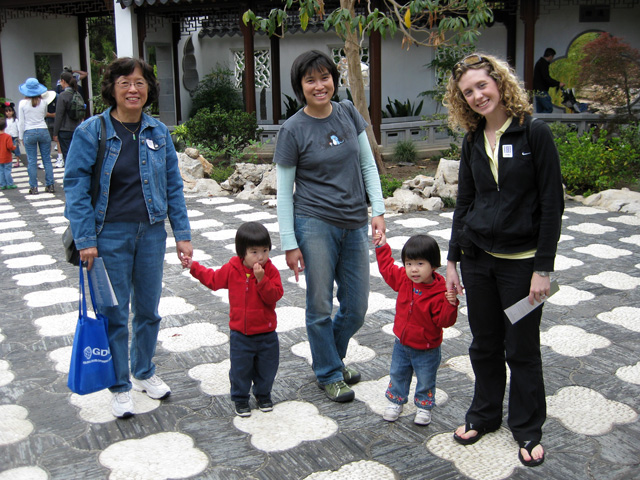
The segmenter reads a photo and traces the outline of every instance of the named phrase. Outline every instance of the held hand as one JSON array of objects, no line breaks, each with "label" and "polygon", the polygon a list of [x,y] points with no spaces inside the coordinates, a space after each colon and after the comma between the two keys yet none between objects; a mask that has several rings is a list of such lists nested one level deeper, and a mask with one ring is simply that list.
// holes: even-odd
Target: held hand
[{"label": "held hand", "polygon": [[445,297],[449,302],[451,305],[456,306],[457,302],[457,297],[456,290],[449,290],[445,292]]},{"label": "held hand", "polygon": [[534,301],[540,302],[544,300],[549,296],[550,292],[550,276],[543,277],[537,274],[538,273],[533,273],[531,280],[531,284],[530,291],[528,299],[530,304],[533,305]]},{"label": "held hand", "polygon": [[447,262],[446,277],[446,287],[447,291],[454,290],[458,294],[462,294],[464,291],[464,286],[460,282],[457,270],[456,263],[457,262],[449,261]]},{"label": "held hand", "polygon": [[191,257],[185,257],[187,256],[183,257],[182,256],[181,262],[183,269],[190,269],[192,265],[193,261]]},{"label": "held hand", "polygon": [[253,271],[258,283],[262,280],[265,274],[265,272],[263,268],[260,264],[261,263],[256,262],[253,267]]},{"label": "held hand", "polygon": [[181,263],[184,257],[193,258],[193,248],[190,240],[185,240],[176,242],[176,248],[178,257]]},{"label": "held hand", "polygon": [[289,268],[294,271],[296,282],[298,282],[299,278],[299,272],[304,271],[304,260],[301,252],[299,248],[298,249],[290,250],[286,251],[286,262]]},{"label": "held hand", "polygon": [[98,257],[98,250],[95,246],[79,250],[80,260],[83,264],[86,262],[87,270],[91,270],[93,263],[94,258]]},{"label": "held hand", "polygon": [[52,139],[54,142],[58,143],[58,136],[53,136]]},{"label": "held hand", "polygon": [[380,215],[372,218],[371,224],[373,241],[374,246],[379,246],[379,241],[378,234],[384,234],[386,231],[386,225],[384,216]]},{"label": "held hand", "polygon": [[374,245],[378,246],[382,246],[386,244],[387,242],[387,238],[385,233],[383,232],[378,232],[374,237],[373,241]]}]

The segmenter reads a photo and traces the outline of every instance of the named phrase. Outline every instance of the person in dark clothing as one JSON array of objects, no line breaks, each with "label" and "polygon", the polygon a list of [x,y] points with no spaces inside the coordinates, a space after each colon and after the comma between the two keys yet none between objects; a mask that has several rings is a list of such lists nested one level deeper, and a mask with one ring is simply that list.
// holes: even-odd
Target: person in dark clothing
[{"label": "person in dark clothing", "polygon": [[551,98],[547,90],[551,87],[564,87],[564,83],[554,79],[550,76],[549,67],[556,53],[553,48],[547,48],[544,53],[544,56],[537,61],[534,68],[533,84],[533,88],[535,96],[535,101],[536,113],[552,113],[553,110]]},{"label": "person in dark clothing", "polygon": [[463,288],[456,268],[459,261],[466,292],[469,325],[473,336],[469,354],[475,377],[475,393],[463,424],[455,431],[454,440],[461,445],[471,445],[488,433],[500,429],[506,382],[505,359],[511,372],[508,411],[508,425],[519,447],[518,458],[528,468],[544,462],[544,450],[541,444],[542,426],[546,418],[546,403],[540,346],[542,305],[512,324],[503,311],[525,297],[533,305],[550,295],[550,273],[553,269],[560,232],[564,201],[559,156],[549,127],[543,121],[531,119],[531,105],[515,74],[505,62],[489,55],[473,54],[457,63],[448,82],[445,104],[449,109],[449,124],[467,130],[462,146],[457,197],[449,246],[445,288],[462,294]]}]

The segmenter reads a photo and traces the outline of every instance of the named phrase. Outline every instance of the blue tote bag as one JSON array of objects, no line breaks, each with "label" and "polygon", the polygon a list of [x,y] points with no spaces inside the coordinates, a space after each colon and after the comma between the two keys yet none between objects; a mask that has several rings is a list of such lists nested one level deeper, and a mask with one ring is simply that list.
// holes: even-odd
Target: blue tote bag
[{"label": "blue tote bag", "polygon": [[96,318],[91,318],[87,313],[83,268],[81,263],[79,276],[81,296],[79,302],[79,316],[74,338],[68,380],[68,387],[72,392],[83,395],[95,392],[109,387],[115,384],[116,380],[114,367],[107,334],[108,319],[98,311],[94,298],[94,293],[91,276],[87,275],[91,299]]}]

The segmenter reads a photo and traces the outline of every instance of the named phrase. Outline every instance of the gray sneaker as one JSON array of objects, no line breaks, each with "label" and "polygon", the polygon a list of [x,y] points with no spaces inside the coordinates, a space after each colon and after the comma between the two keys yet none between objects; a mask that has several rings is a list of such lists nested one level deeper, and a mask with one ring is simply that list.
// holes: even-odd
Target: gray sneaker
[{"label": "gray sneaker", "polygon": [[146,392],[149,397],[153,399],[163,399],[169,396],[171,392],[169,387],[156,374],[151,377],[144,380],[137,379],[132,377],[131,379],[132,385],[134,390],[139,391]]},{"label": "gray sneaker", "polygon": [[351,367],[345,366],[342,370],[344,380],[347,385],[352,385],[358,383],[361,379],[361,375],[358,371]]},{"label": "gray sneaker", "polygon": [[113,394],[111,405],[113,415],[118,418],[128,418],[134,415],[134,405],[131,397],[130,390],[125,392],[117,392]]},{"label": "gray sneaker", "polygon": [[339,381],[334,383],[323,385],[319,384],[319,387],[324,390],[327,397],[333,401],[342,403],[351,401],[355,399],[355,394],[353,390],[343,381]]}]

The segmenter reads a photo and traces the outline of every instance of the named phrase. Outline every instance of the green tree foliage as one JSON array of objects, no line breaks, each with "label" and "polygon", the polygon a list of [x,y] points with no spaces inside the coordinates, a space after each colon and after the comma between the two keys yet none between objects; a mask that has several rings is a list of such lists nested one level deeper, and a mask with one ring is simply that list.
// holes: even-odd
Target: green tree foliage
[{"label": "green tree foliage", "polygon": [[229,112],[243,110],[244,106],[241,91],[235,87],[233,79],[233,72],[227,68],[217,66],[217,68],[200,81],[192,96],[192,105],[190,115],[192,118],[200,109],[219,106],[221,110]]},{"label": "green tree foliage", "polygon": [[550,75],[554,78],[559,80],[566,84],[566,88],[574,88],[579,84],[580,66],[582,61],[585,56],[584,47],[586,44],[596,39],[600,34],[596,32],[589,32],[581,35],[572,42],[567,53],[566,57],[554,60],[550,66]]}]

